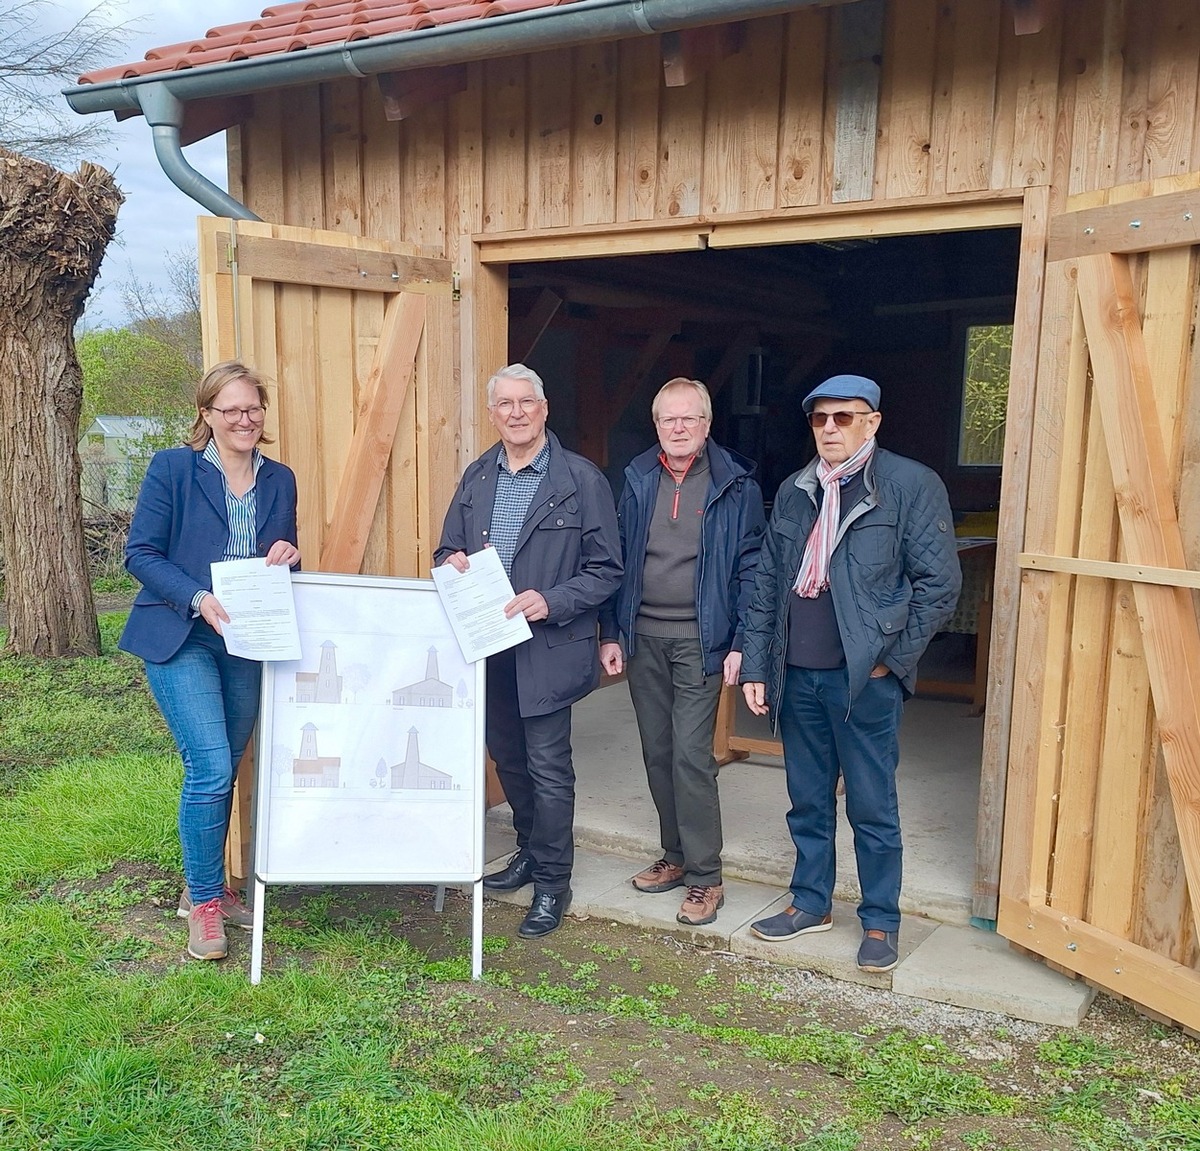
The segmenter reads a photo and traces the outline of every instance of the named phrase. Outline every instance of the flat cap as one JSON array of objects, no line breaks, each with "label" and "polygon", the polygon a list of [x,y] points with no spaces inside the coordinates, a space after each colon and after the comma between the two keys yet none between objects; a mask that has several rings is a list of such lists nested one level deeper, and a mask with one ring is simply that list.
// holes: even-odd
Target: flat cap
[{"label": "flat cap", "polygon": [[877,383],[865,377],[849,374],[840,374],[828,378],[809,393],[803,401],[803,411],[807,414],[811,413],[816,401],[823,398],[838,399],[863,399],[873,411],[878,410],[881,396],[880,388]]}]

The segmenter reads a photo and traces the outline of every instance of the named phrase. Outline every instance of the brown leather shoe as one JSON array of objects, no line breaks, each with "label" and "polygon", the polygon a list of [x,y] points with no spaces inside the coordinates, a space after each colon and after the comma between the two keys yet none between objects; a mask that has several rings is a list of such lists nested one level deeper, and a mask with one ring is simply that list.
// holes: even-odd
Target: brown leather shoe
[{"label": "brown leather shoe", "polygon": [[714,922],[717,917],[717,912],[724,904],[723,884],[707,886],[689,885],[687,895],[676,917],[678,922],[691,926],[699,926]]},{"label": "brown leather shoe", "polygon": [[664,857],[632,878],[632,885],[638,890],[645,893],[661,893],[682,885],[684,880],[684,870],[682,866],[670,864]]}]

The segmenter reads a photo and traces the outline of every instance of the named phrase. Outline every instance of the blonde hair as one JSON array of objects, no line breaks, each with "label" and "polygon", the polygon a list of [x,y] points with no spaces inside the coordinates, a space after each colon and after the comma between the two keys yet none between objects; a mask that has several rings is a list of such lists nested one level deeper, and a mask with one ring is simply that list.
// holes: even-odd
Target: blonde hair
[{"label": "blonde hair", "polygon": [[[269,406],[269,398],[264,377],[256,371],[237,361],[225,361],[212,367],[198,383],[195,398],[197,412],[185,444],[197,450],[204,450],[212,436],[212,431],[202,414],[208,409],[224,387],[241,379],[257,390],[260,405],[265,409]],[[258,442],[262,444],[271,444],[272,440],[264,431]]]},{"label": "blonde hair", "polygon": [[698,380],[680,376],[673,378],[663,385],[655,396],[652,405],[651,414],[653,420],[657,421],[660,407],[660,401],[668,391],[679,390],[689,386],[696,391],[701,401],[702,409],[702,416],[711,423],[713,410],[710,394],[705,384]]}]

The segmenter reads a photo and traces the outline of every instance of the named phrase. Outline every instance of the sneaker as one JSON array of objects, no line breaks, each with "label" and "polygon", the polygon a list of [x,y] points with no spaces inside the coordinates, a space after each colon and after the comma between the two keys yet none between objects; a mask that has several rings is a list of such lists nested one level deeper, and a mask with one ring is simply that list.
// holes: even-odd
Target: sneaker
[{"label": "sneaker", "polygon": [[898,964],[898,932],[887,932],[876,929],[865,930],[857,956],[857,966],[864,971],[881,973],[891,971]]},{"label": "sneaker", "polygon": [[633,877],[631,883],[638,890],[645,893],[661,893],[681,886],[684,881],[684,870],[682,866],[672,864],[663,858]]},{"label": "sneaker", "polygon": [[194,906],[188,916],[189,933],[188,952],[192,957],[201,960],[218,960],[227,956],[228,946],[225,930],[225,919],[221,906],[221,899],[216,899]]},{"label": "sneaker", "polygon": [[692,885],[688,887],[687,895],[676,917],[678,922],[690,926],[698,926],[711,923],[716,920],[718,911],[724,904],[723,883],[709,886]]},{"label": "sneaker", "polygon": [[[236,895],[231,889],[226,888],[219,902],[221,913],[233,925],[246,930],[251,930],[253,926],[253,912]],[[181,895],[176,917],[187,919],[193,908],[189,890],[185,887]]]},{"label": "sneaker", "polygon": [[832,916],[828,913],[822,916],[812,914],[791,906],[776,914],[751,923],[750,931],[758,938],[769,941],[777,941],[801,935],[829,931],[832,926]]}]

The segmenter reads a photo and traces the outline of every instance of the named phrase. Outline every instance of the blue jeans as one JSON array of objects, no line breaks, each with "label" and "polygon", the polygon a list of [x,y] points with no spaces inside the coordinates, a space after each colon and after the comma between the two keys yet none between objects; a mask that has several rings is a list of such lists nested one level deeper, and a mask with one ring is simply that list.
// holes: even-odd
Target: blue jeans
[{"label": "blue jeans", "polygon": [[224,848],[230,821],[235,774],[258,715],[261,664],[228,655],[221,638],[205,623],[197,619],[188,638],[175,655],[163,663],[144,664],[150,688],[177,745],[185,768],[178,820],[185,876],[194,906],[222,895],[225,887]]},{"label": "blue jeans", "polygon": [[787,819],[797,855],[791,886],[794,907],[818,916],[830,912],[835,876],[836,787],[839,771],[845,782],[846,810],[852,828],[862,900],[857,911],[864,930],[897,931],[900,924],[899,899],[902,870],[902,847],[895,776],[899,758],[898,730],[903,706],[903,689],[894,674],[870,680],[850,707],[846,669],[805,669],[787,667],[779,713],[788,790],[792,806]]}]

